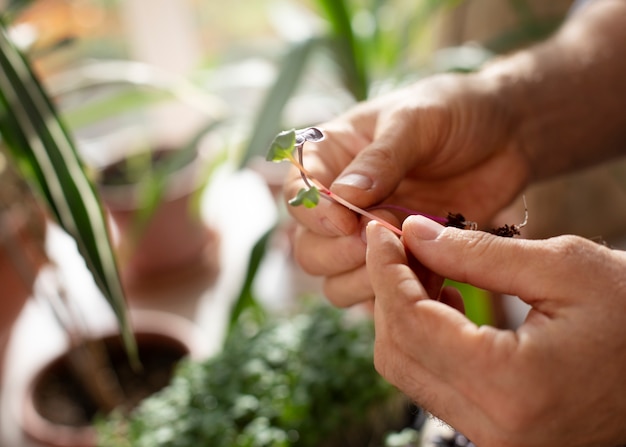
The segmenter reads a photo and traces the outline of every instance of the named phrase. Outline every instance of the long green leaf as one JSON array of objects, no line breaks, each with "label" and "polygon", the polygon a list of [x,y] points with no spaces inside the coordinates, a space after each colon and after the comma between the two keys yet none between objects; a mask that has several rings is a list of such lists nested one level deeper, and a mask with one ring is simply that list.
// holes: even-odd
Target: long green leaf
[{"label": "long green leaf", "polygon": [[137,359],[135,343],[127,316],[124,296],[106,224],[105,216],[94,186],[86,174],[73,143],[48,96],[25,58],[11,41],[4,26],[0,24],[0,133],[21,170],[43,197],[60,226],[76,241],[77,246],[96,282],[117,317],[131,359]]},{"label": "long green leaf", "polygon": [[272,140],[281,128],[283,113],[286,104],[293,94],[301,79],[313,49],[319,46],[323,41],[317,38],[313,38],[294,45],[285,55],[281,70],[273,85],[268,92],[259,110],[255,124],[240,164],[245,165],[252,156],[265,154]]},{"label": "long green leaf", "polygon": [[318,0],[317,3],[324,13],[330,25],[333,38],[333,42],[330,49],[335,52],[337,61],[343,69],[344,79],[346,86],[357,101],[365,100],[368,95],[368,77],[365,58],[366,54],[364,50],[361,46],[353,31],[351,21],[351,12],[349,8],[349,2],[346,0]]},{"label": "long green leaf", "polygon": [[227,336],[231,334],[244,313],[248,313],[255,323],[260,324],[267,318],[266,312],[261,304],[255,296],[253,290],[254,282],[257,273],[266,254],[268,244],[277,227],[273,226],[262,235],[257,241],[253,247],[250,256],[244,281],[239,294],[232,307],[230,314],[230,319],[227,332]]}]

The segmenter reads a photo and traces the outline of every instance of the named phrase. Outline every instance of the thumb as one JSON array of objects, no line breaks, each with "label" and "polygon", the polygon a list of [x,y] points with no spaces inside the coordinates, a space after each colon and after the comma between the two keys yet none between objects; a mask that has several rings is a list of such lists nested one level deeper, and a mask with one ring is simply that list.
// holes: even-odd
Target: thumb
[{"label": "thumb", "polygon": [[414,163],[415,151],[410,149],[410,145],[406,144],[407,136],[401,130],[403,126],[395,124],[394,128],[382,129],[372,142],[356,155],[352,161],[334,181],[330,189],[338,195],[360,207],[367,207],[380,202],[390,195],[404,178],[408,169]]},{"label": "thumb", "polygon": [[533,240],[496,236],[485,232],[444,227],[423,216],[411,216],[404,221],[403,228],[404,243],[419,261],[434,272],[448,278],[493,291],[517,296],[531,305],[538,307],[549,305],[546,298],[579,296],[582,291],[602,284],[593,284],[606,279],[597,257],[589,255],[596,250],[600,256],[610,257],[610,250],[583,238],[572,236],[563,236],[542,240]]}]

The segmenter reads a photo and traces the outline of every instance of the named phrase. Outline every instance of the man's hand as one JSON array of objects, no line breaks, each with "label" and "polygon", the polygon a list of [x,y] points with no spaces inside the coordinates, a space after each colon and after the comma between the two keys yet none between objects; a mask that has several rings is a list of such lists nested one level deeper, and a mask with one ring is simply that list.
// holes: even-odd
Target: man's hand
[{"label": "man's hand", "polygon": [[[614,446],[626,442],[626,379],[626,254],[572,235],[539,241],[498,237],[483,232],[443,227],[423,217],[410,217],[403,224],[403,241],[376,223],[368,225],[367,265],[375,295],[376,348],[374,361],[380,373],[418,403],[462,432],[480,447]],[[406,249],[425,267],[438,275],[521,298],[532,307],[524,323],[515,331],[476,326],[456,309],[432,298],[408,263]],[[446,301],[456,301],[454,292],[445,291]]]},{"label": "man's hand", "polygon": [[[335,193],[362,208],[385,203],[445,217],[448,212],[461,212],[471,220],[485,222],[514,199],[528,181],[530,169],[522,153],[515,145],[515,119],[502,101],[492,92],[488,81],[472,75],[444,75],[426,79],[410,87],[362,104],[334,121],[321,126],[327,138],[318,144],[307,144],[304,149],[304,166],[319,180]],[[323,200],[315,209],[289,207],[290,212],[300,224],[295,246],[296,258],[307,272],[326,277],[325,290],[326,296],[338,306],[347,306],[370,299],[373,295],[365,269],[364,225],[357,215],[337,204]],[[285,184],[286,199],[293,197],[302,186],[299,172],[294,168]],[[397,224],[405,216],[385,215]]]}]

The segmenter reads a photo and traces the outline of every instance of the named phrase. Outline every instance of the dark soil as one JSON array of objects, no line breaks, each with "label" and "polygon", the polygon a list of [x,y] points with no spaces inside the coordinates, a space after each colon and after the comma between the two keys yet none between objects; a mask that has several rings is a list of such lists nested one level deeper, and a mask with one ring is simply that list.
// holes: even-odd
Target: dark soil
[{"label": "dark soil", "polygon": [[[104,342],[109,355],[110,364],[126,397],[125,410],[130,410],[141,400],[166,386],[169,382],[174,368],[178,361],[188,354],[186,347],[171,339],[154,335],[145,338],[139,334],[138,338],[140,359],[143,367],[141,371],[135,372],[131,366],[122,347],[118,337],[107,338]],[[90,425],[95,417],[101,412],[88,394],[76,379],[66,355],[53,363],[44,373],[35,388],[35,407],[42,416],[53,423],[77,427]]]},{"label": "dark soil", "polygon": [[197,154],[195,151],[187,150],[177,150],[165,147],[161,147],[150,151],[143,151],[117,161],[107,166],[101,171],[100,176],[99,183],[103,185],[115,186],[136,184],[148,173],[153,172],[164,170],[172,172],[191,163]]}]

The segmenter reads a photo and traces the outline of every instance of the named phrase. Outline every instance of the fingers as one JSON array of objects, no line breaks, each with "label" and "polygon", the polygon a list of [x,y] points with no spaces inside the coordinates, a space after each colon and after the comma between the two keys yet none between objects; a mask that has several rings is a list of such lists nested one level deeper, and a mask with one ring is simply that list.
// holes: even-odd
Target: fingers
[{"label": "fingers", "polygon": [[494,291],[518,296],[538,309],[550,312],[552,303],[543,299],[547,296],[572,298],[579,295],[581,291],[595,284],[600,288],[606,280],[606,274],[597,262],[591,262],[590,253],[610,257],[610,250],[579,237],[567,236],[538,241],[515,238],[498,237],[484,232],[445,228],[429,219],[419,216],[407,218],[403,224],[404,242],[417,259],[430,269],[446,277]]},{"label": "fingers", "polygon": [[[523,445],[515,440],[546,439],[541,445],[551,445],[579,421],[585,419],[578,410],[588,402],[593,405],[616,396],[611,404],[623,408],[623,394],[615,393],[615,386],[623,372],[605,367],[598,373],[597,364],[612,364],[623,350],[624,326],[619,319],[624,307],[622,278],[626,269],[626,255],[576,237],[562,237],[539,241],[504,238],[480,232],[436,226],[421,218],[410,218],[403,226],[403,241],[375,222],[368,226],[367,265],[375,295],[376,367],[388,380],[418,402],[425,402],[428,409],[468,435],[479,445]],[[529,317],[518,331],[503,331],[488,326],[476,327],[451,307],[430,299],[409,266],[402,241],[416,258],[429,268],[458,280],[519,294],[534,304],[534,316],[550,309],[540,317]],[[539,422],[559,411],[559,421],[549,431]],[[454,303],[459,296],[445,290],[441,301]],[[463,414],[454,413],[456,403],[464,409]],[[551,281],[545,272],[551,270],[555,276]],[[580,358],[591,359],[580,364]]]},{"label": "fingers", "polygon": [[[318,205],[313,208],[307,208],[303,206],[292,206],[288,205],[287,210],[293,216],[296,221],[305,226],[312,232],[322,236],[331,237],[346,236],[351,234],[358,230],[359,224],[358,218],[355,214],[344,207],[331,201],[321,197]],[[284,184],[284,194],[287,201],[294,197],[300,189],[306,187],[297,170],[292,168]]]},{"label": "fingers", "polygon": [[442,289],[440,296],[439,301],[457,310],[463,314],[465,313],[465,308],[462,296],[459,290],[451,286],[447,286]]},{"label": "fingers", "polygon": [[326,277],[324,283],[324,296],[335,306],[343,308],[350,307],[357,304],[372,301],[374,297],[374,293],[372,289],[366,267],[364,264],[353,270]]},{"label": "fingers", "polygon": [[373,299],[373,293],[365,265],[365,256],[366,246],[360,231],[348,236],[338,237],[326,237],[315,233],[301,226],[297,229],[294,241],[294,256],[297,262],[306,273],[316,276],[324,276],[324,296],[337,307],[348,307],[358,303]]},{"label": "fingers", "polygon": [[[424,365],[430,364],[425,360],[431,350],[450,353],[448,356],[433,356],[431,360],[435,362],[453,362],[449,364],[439,364],[429,365],[429,370],[434,371],[453,370],[457,362],[463,362],[474,349],[468,349],[468,344],[474,344],[477,340],[467,337],[467,333],[476,332],[476,326],[455,309],[431,299],[427,291],[419,280],[415,272],[410,268],[403,244],[395,235],[378,224],[370,223],[367,228],[367,268],[372,286],[375,292],[376,304],[387,320],[392,322],[390,331],[400,339],[411,333],[415,338],[415,362]],[[458,298],[446,290],[445,298],[457,302]]]},{"label": "fingers", "polygon": [[407,171],[414,163],[417,152],[414,145],[406,143],[412,139],[408,131],[416,126],[410,126],[408,114],[397,114],[394,118],[380,119],[378,125],[378,130],[372,142],[355,155],[354,160],[346,167],[338,178],[332,183],[331,190],[358,206],[367,207],[380,202],[391,194],[405,177]]},{"label": "fingers", "polygon": [[[294,239],[294,256],[297,262],[305,272],[315,276],[324,276],[324,295],[335,305],[341,307],[348,307],[361,302],[370,300],[374,297],[365,265],[365,225],[360,219],[358,228],[351,234],[346,236],[330,237],[321,235],[302,225],[298,226]],[[390,213],[383,210],[374,212],[382,218],[394,225],[399,225],[399,221]],[[430,289],[438,291],[441,286],[441,280],[428,282]]]},{"label": "fingers", "polygon": [[[484,352],[495,355],[504,348],[490,349],[494,346],[493,333],[487,334],[481,331],[458,311],[460,296],[447,288],[441,297],[454,304],[454,308],[431,299],[413,271],[407,264],[408,260],[402,242],[390,231],[373,222],[367,226],[367,266],[372,285],[376,293],[375,304],[376,343],[375,360],[377,370],[388,380],[435,414],[455,423],[461,415],[465,423],[472,423],[487,417],[475,407],[471,394],[466,392],[467,384],[472,382],[472,376],[477,361],[476,352]],[[462,415],[456,412],[455,408],[465,408]],[[451,407],[448,402],[456,402]]]},{"label": "fingers", "polygon": [[[346,118],[342,117],[336,121],[328,124],[323,129],[326,138],[322,141],[314,144],[308,143],[304,146],[303,157],[303,164],[307,171],[326,187],[330,187],[332,183],[345,167],[351,163],[356,153],[370,142],[354,130]],[[358,220],[354,213],[329,200],[320,200],[319,205],[311,209],[300,207],[288,207],[289,211],[295,219],[316,233],[327,236],[341,236],[353,233],[358,227]],[[294,167],[290,170],[285,181],[283,191],[287,201],[295,196],[301,188],[306,187],[299,170]]]},{"label": "fingers", "polygon": [[352,270],[364,264],[366,246],[360,231],[347,236],[337,237],[328,237],[318,234],[303,226],[299,226],[296,231],[294,242],[294,256],[299,265],[309,274],[317,276],[328,276]]}]

